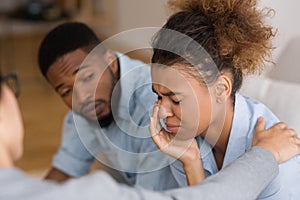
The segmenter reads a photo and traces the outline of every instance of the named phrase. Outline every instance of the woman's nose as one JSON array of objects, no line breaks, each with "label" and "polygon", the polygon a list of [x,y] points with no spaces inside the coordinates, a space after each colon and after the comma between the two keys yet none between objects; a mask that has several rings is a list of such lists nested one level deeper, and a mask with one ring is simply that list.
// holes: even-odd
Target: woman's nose
[{"label": "woman's nose", "polygon": [[158,117],[164,119],[171,116],[172,116],[172,112],[170,108],[166,105],[164,104],[160,104],[160,107],[158,115],[160,116]]}]

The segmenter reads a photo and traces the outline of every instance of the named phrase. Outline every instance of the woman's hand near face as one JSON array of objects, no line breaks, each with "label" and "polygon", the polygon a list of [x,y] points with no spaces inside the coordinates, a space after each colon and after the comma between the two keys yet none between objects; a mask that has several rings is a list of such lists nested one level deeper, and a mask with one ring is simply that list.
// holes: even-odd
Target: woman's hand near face
[{"label": "woman's hand near face", "polygon": [[193,138],[189,140],[180,140],[176,139],[175,135],[166,131],[160,123],[158,114],[159,112],[159,104],[156,103],[154,106],[152,115],[150,119],[150,125],[149,129],[150,129],[151,136],[154,142],[161,151],[166,154],[177,159],[182,162],[186,174],[188,185],[194,185],[200,182],[205,179],[204,171],[202,165],[201,157],[199,148],[197,143],[195,139]]}]

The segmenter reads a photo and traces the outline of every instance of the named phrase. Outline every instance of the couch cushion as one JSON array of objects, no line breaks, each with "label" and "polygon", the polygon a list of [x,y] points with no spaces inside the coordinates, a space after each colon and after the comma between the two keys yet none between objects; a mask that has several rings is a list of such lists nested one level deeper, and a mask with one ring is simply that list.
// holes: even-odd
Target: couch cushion
[{"label": "couch cushion", "polygon": [[251,97],[258,100],[268,106],[278,117],[282,121],[286,122],[289,126],[297,131],[300,137],[300,84],[295,83],[276,80],[264,77],[257,77],[251,76],[245,80],[243,85],[240,91],[241,94]]}]

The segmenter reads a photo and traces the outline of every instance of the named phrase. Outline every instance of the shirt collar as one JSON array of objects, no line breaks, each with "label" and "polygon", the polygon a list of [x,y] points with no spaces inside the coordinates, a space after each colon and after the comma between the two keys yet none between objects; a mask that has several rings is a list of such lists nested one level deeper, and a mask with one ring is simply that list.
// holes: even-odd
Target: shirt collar
[{"label": "shirt collar", "polygon": [[251,114],[247,106],[247,102],[246,102],[244,97],[237,93],[235,96],[235,98],[234,115],[230,134],[225,156],[224,159],[222,168],[226,167],[229,164],[246,152],[247,144],[247,135],[249,131]]},{"label": "shirt collar", "polygon": [[[132,98],[132,94],[136,91],[136,89],[144,85],[144,84],[151,83],[150,71],[150,67],[146,64],[142,62],[137,60],[131,59],[125,55],[118,52],[114,53],[117,55],[119,61],[120,79],[115,87],[115,92],[117,88],[120,95],[117,102],[119,106],[112,106],[113,111],[114,115],[116,113],[118,117],[126,120],[130,119],[130,98]],[[113,110],[117,108],[119,110]]]},{"label": "shirt collar", "polygon": [[[239,157],[246,152],[247,140],[247,135],[249,131],[248,129],[250,125],[249,124],[250,117],[251,115],[248,108],[244,97],[237,93],[235,96],[234,114],[231,131],[229,137],[229,139],[223,163],[222,168],[226,167],[228,165]],[[212,146],[208,143],[201,137],[199,136],[197,139],[200,149],[201,155],[203,162],[203,168],[211,174],[215,174],[218,170],[214,156],[212,150]]]}]

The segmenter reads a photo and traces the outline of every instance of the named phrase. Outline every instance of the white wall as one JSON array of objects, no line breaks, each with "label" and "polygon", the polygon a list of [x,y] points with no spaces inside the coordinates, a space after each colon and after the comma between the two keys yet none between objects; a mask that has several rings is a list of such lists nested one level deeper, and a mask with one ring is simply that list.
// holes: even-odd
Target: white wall
[{"label": "white wall", "polygon": [[130,29],[139,27],[152,26],[162,26],[166,19],[165,4],[168,0],[116,0],[117,4],[117,22],[118,20],[117,32],[119,32]]},{"label": "white wall", "polygon": [[274,50],[273,57],[275,62],[275,66],[273,66],[267,71],[267,75],[274,79],[290,82],[300,83],[300,79],[299,75],[300,71],[298,64],[300,61],[300,23],[297,21],[300,17],[300,1],[296,0],[288,0],[284,1],[280,0],[263,0],[263,5],[267,5],[275,10],[275,15],[272,19],[271,22],[274,27],[278,29],[278,32],[274,42],[276,49]]},{"label": "white wall", "polygon": [[[167,0],[116,0],[116,22],[117,22],[114,34],[130,29],[139,27],[154,26],[161,26],[165,22],[167,15],[166,4]],[[275,62],[279,56],[281,52],[285,47],[290,39],[297,36],[300,36],[300,23],[297,21],[300,17],[300,0],[260,0],[262,6],[267,6],[272,8],[276,11],[275,15],[271,20],[271,24],[276,28],[278,28],[278,33],[274,41],[276,48],[274,51],[274,56]]]},{"label": "white wall", "polygon": [[300,138],[300,110],[299,106],[300,96],[300,70],[299,66],[300,60],[300,24],[298,20],[300,17],[300,0],[262,0],[262,5],[266,5],[272,8],[276,11],[275,15],[271,21],[273,26],[279,30],[275,40],[276,49],[274,52],[274,56],[275,65],[262,78],[253,77],[246,79],[241,90],[243,94],[250,96],[266,104],[279,118],[281,120],[287,123],[290,127],[296,129]]},{"label": "white wall", "polygon": [[[165,23],[167,16],[167,11],[166,4],[167,0],[114,0],[116,5],[113,9],[115,13],[115,20],[116,24],[113,24],[114,27],[111,36],[105,41],[105,45],[110,48],[124,53],[135,50],[140,49],[146,49],[145,46],[150,47],[152,36],[157,32],[149,29],[142,31],[136,31],[131,29],[147,27],[155,27],[159,28]],[[147,58],[149,52],[147,52]]]},{"label": "white wall", "polygon": [[262,4],[268,6],[272,8],[276,11],[275,15],[272,19],[271,22],[276,29],[277,26],[278,30],[278,34],[275,40],[275,44],[277,48],[274,52],[274,58],[277,59],[282,50],[285,48],[289,40],[297,36],[300,36],[300,25],[299,21],[300,15],[300,1],[298,0],[261,0]]}]

